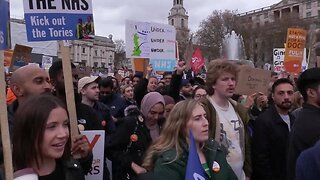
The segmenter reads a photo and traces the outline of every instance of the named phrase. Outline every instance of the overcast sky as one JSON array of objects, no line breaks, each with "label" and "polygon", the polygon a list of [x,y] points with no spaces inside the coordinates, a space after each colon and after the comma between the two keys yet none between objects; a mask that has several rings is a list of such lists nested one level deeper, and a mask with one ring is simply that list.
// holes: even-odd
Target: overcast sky
[{"label": "overcast sky", "polygon": [[[93,4],[93,10],[95,25],[95,30],[97,35],[104,36],[113,35],[113,39],[125,39],[125,21],[126,19],[151,22],[163,23],[167,24],[167,18],[170,10],[173,5],[173,0],[92,0]],[[238,10],[239,13],[249,11],[267,6],[280,2],[280,0],[184,0],[184,6],[188,12],[189,18],[189,28],[193,33],[197,30],[201,21],[207,18],[207,16],[211,14],[213,10],[223,10],[227,9],[232,10]],[[11,16],[17,18],[23,18],[23,5],[22,0],[11,0]]]}]

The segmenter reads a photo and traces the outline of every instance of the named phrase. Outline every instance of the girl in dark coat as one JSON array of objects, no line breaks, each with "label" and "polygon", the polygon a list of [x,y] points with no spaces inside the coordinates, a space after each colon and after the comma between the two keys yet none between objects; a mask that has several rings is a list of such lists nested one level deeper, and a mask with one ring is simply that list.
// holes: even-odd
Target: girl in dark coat
[{"label": "girl in dark coat", "polygon": [[[57,97],[46,95],[39,95],[29,99],[20,105],[15,115],[15,127],[13,133],[13,161],[15,170],[21,172],[20,170],[30,169],[37,174],[39,180],[49,180],[53,179],[66,180],[84,180],[84,174],[80,165],[79,162],[71,157],[70,147],[71,141],[69,134],[69,120],[67,111],[64,104]],[[77,144],[78,139],[73,143]]]}]

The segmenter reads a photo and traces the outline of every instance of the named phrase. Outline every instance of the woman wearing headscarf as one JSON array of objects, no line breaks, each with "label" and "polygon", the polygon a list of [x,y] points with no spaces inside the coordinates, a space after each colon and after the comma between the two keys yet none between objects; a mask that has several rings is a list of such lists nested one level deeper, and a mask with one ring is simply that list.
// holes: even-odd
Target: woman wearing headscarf
[{"label": "woman wearing headscarf", "polygon": [[164,112],[164,108],[165,104],[164,99],[160,93],[156,92],[151,92],[146,95],[142,100],[141,105],[141,110],[138,114],[135,110],[133,114],[129,114],[125,118],[118,126],[116,133],[112,135],[109,141],[106,142],[106,146],[107,156],[112,162],[113,166],[112,170],[113,176],[113,180],[136,179],[138,174],[142,174],[147,171],[141,166],[144,154],[147,149],[153,140],[154,140],[159,136],[160,128],[158,122],[161,118]]}]

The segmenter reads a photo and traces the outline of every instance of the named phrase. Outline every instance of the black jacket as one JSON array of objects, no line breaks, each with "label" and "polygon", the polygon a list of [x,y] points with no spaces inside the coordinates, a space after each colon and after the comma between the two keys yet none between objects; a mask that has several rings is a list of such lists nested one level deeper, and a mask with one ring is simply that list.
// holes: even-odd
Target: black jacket
[{"label": "black jacket", "polygon": [[[264,112],[255,120],[252,147],[253,174],[252,179],[261,180],[282,180],[286,179],[286,160],[288,144],[289,131],[288,126],[283,120],[277,111],[275,106],[273,105]],[[291,128],[294,122],[294,117],[289,113]]]},{"label": "black jacket", "polygon": [[[113,166],[112,173],[113,171],[113,180],[122,180],[127,178],[127,173],[131,178],[129,179],[135,179],[136,175],[131,168],[131,163],[133,162],[141,166],[144,154],[147,149],[152,141],[149,130],[146,126],[144,122],[139,121],[138,116],[128,116],[118,126],[116,131],[109,140],[106,144],[106,148],[107,156],[112,162]],[[134,134],[138,135],[137,141],[133,142],[131,141],[130,136]]]},{"label": "black jacket", "polygon": [[174,99],[176,103],[180,101],[185,100],[184,98],[180,96],[180,86],[182,79],[182,75],[177,75],[175,71],[172,76],[172,79],[170,83],[169,94],[167,95],[169,95],[174,98]]},{"label": "black jacket", "polygon": [[315,144],[320,138],[320,108],[317,108],[317,107],[310,104],[305,103],[296,120],[292,130],[290,134],[290,137],[289,148],[287,165],[288,169],[288,178],[286,179],[292,180],[296,179],[295,178],[295,171],[296,161],[299,156],[301,152],[315,145]]},{"label": "black jacket", "polygon": [[78,161],[73,159],[69,159],[71,160],[61,162],[63,166],[64,171],[66,180],[84,180],[84,174],[83,169]]},{"label": "black jacket", "polygon": [[136,101],[139,108],[141,104],[141,102],[143,98],[148,92],[147,87],[148,83],[148,79],[144,78],[142,79],[141,79],[139,83],[138,83],[134,89],[134,98]]}]

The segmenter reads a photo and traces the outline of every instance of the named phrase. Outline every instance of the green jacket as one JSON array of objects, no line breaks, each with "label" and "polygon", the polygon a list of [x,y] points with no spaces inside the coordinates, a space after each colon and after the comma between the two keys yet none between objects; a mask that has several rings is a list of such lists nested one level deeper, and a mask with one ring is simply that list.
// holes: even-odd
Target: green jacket
[{"label": "green jacket", "polygon": [[[250,138],[248,132],[248,125],[250,118],[248,114],[248,109],[246,108],[242,105],[236,102],[237,101],[230,100],[230,102],[233,106],[236,112],[240,117],[244,126],[245,147],[245,154],[244,152],[245,158],[244,165],[243,169],[247,177],[251,177],[252,170],[251,161],[251,147]],[[207,118],[209,122],[209,138],[217,139],[217,135],[219,140],[220,135],[219,132],[216,132],[216,121],[218,117],[216,111],[210,101],[206,98],[201,102],[204,106],[204,110],[206,111]]]},{"label": "green jacket", "polygon": [[[188,149],[186,144],[184,142],[183,147],[183,153],[179,156],[177,160],[174,160],[176,156],[176,152],[174,148],[161,154],[157,157],[153,172],[153,180],[184,180],[185,178],[187,164],[188,158]],[[226,154],[219,148],[219,144],[212,139],[208,140],[203,150],[206,158],[207,163],[210,169],[210,174],[211,178],[207,175],[206,179],[211,180],[236,180],[237,178],[229,165],[226,160]],[[213,172],[211,169],[214,161],[218,162],[220,166],[220,172]]]}]

